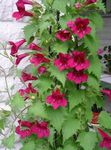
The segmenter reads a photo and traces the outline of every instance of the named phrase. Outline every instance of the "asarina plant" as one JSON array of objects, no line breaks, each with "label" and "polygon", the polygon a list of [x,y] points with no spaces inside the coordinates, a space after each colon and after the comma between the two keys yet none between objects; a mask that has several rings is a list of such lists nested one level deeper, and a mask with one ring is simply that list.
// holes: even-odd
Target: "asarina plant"
[{"label": "asarina plant", "polygon": [[[19,69],[19,64],[24,64],[22,59],[27,58],[31,68],[27,71],[21,70],[20,80],[24,86],[24,87],[18,90],[18,91],[11,99],[10,105],[14,119],[13,124],[10,130],[10,135],[5,135],[3,143],[7,148],[12,149],[14,146],[15,137],[19,136],[22,146],[21,150],[100,150],[104,148],[110,150],[111,148],[111,117],[109,113],[105,111],[103,93],[110,97],[111,92],[106,89],[102,89],[100,84],[101,68],[101,64],[97,52],[100,45],[95,31],[102,27],[103,22],[99,11],[105,11],[104,6],[101,0],[43,0],[41,4],[30,0],[18,0],[16,4],[18,11],[14,12],[12,16],[18,20],[26,16],[31,17],[30,22],[24,29],[24,33],[25,37],[19,41],[15,42],[11,41],[9,43],[11,47],[10,56],[11,61],[13,57],[15,67]],[[19,49],[24,43],[27,48],[27,52],[21,54]],[[29,5],[33,8],[30,10],[26,9],[25,5]],[[8,125],[4,125],[3,130],[6,126]],[[90,130],[92,126],[93,130]],[[16,121],[16,128],[15,126]]]}]

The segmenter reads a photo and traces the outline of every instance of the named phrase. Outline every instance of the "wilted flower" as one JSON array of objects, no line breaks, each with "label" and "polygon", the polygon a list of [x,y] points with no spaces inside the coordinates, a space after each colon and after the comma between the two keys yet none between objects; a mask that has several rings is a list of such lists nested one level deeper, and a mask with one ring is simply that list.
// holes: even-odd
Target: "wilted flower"
[{"label": "wilted flower", "polygon": [[86,0],[85,3],[85,4],[89,5],[87,4],[92,4],[97,2],[97,0]]},{"label": "wilted flower", "polygon": [[23,59],[29,55],[26,53],[23,54],[21,54],[16,56],[16,60],[15,64],[18,65],[21,61]]},{"label": "wilted flower", "polygon": [[40,74],[44,74],[47,70],[46,67],[42,66],[41,65],[38,69],[38,73]]},{"label": "wilted flower", "polygon": [[102,89],[101,92],[109,97],[110,101],[111,99],[111,89]]}]

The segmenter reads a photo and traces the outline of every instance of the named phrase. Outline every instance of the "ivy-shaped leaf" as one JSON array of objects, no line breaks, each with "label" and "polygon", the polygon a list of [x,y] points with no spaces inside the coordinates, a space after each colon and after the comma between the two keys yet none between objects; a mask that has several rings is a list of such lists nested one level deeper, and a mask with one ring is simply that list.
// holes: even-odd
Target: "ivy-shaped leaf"
[{"label": "ivy-shaped leaf", "polygon": [[53,47],[53,49],[57,54],[62,53],[67,53],[69,45],[68,46],[67,42],[62,43],[64,42],[57,42],[53,45],[52,49]]},{"label": "ivy-shaped leaf", "polygon": [[80,133],[77,141],[81,143],[80,144],[84,149],[85,150],[94,150],[95,147],[97,142],[98,142],[97,136],[95,132],[83,132],[81,133]]},{"label": "ivy-shaped leaf", "polygon": [[111,129],[111,115],[108,113],[104,111],[102,111],[99,116],[99,124],[104,127],[108,129]]},{"label": "ivy-shaped leaf", "polygon": [[20,149],[23,150],[35,150],[35,145],[34,141],[30,141],[26,143],[25,142],[22,148]]}]

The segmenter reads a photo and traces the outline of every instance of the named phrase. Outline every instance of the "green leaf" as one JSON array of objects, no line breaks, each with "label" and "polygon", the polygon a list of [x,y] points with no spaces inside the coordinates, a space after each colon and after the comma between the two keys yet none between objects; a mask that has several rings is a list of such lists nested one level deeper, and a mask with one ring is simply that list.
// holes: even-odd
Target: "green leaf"
[{"label": "green leaf", "polygon": [[0,129],[4,129],[5,121],[5,117],[4,119],[0,119]]},{"label": "green leaf", "polygon": [[106,10],[105,5],[102,0],[98,0],[100,1],[97,1],[97,5],[99,9],[103,11],[105,14]]},{"label": "green leaf", "polygon": [[75,134],[78,130],[79,128],[80,130],[80,121],[76,119],[69,117],[71,118],[69,118],[65,121],[62,129],[63,135],[63,140],[64,142],[72,136],[74,135],[74,132]]},{"label": "green leaf", "polygon": [[108,129],[111,129],[111,118],[110,114],[104,111],[102,111],[99,116],[99,124],[104,127]]},{"label": "green leaf", "polygon": [[[86,48],[87,47],[89,49],[92,54],[93,56],[93,54],[97,54],[97,50],[99,49],[100,43],[100,42],[96,36],[95,38],[90,35],[86,35],[84,38],[84,43]],[[93,44],[92,45],[92,43],[93,43]]]},{"label": "green leaf", "polygon": [[50,141],[51,146],[53,146],[54,140],[55,130],[52,128],[50,128],[50,135],[48,139],[49,143]]},{"label": "green leaf", "polygon": [[53,9],[58,10],[61,12],[65,13],[66,11],[67,0],[55,0],[52,6]]},{"label": "green leaf", "polygon": [[65,85],[66,77],[66,73],[68,72],[64,71],[60,72],[57,67],[56,67],[52,64],[51,63],[49,68],[50,69],[48,69],[51,74],[51,76],[56,77],[58,81],[59,80],[63,85],[64,86]]},{"label": "green leaf", "polygon": [[67,42],[62,43],[64,42],[57,42],[53,45],[52,49],[53,47],[53,49],[57,54],[62,53],[67,53],[69,45],[68,46]]},{"label": "green leaf", "polygon": [[[79,104],[83,102],[85,98],[85,91],[83,90],[79,90],[73,89],[73,92],[72,89],[69,93],[69,98],[68,96],[70,110],[71,110]],[[79,96],[78,97],[78,95],[79,95]]]},{"label": "green leaf", "polygon": [[63,150],[77,150],[78,149],[76,144],[75,144],[73,140],[71,140],[67,141],[64,145],[64,146]]},{"label": "green leaf", "polygon": [[18,110],[24,107],[25,105],[25,103],[23,97],[19,95],[21,94],[17,93],[16,94],[11,101],[11,106],[16,110]]},{"label": "green leaf", "polygon": [[[102,70],[102,65],[98,57],[99,56],[92,56],[88,59],[90,59],[90,68],[88,69],[89,73],[91,73],[95,75],[99,80],[100,78],[100,77]],[[95,66],[96,66],[96,67],[95,68]]]},{"label": "green leaf", "polygon": [[25,38],[28,44],[30,43],[31,36],[32,38],[34,36],[37,29],[37,27],[35,25],[31,24],[26,26],[25,25],[24,30]]},{"label": "green leaf", "polygon": [[78,142],[80,142],[80,144],[84,149],[85,150],[94,150],[95,147],[97,142],[98,142],[97,136],[95,132],[84,132],[80,133],[78,138]]},{"label": "green leaf", "polygon": [[30,108],[28,112],[29,116],[32,116],[33,118],[38,117],[47,118],[47,116],[44,105],[42,104],[44,103],[38,102],[34,104],[30,107]]},{"label": "green leaf", "polygon": [[40,76],[36,83],[37,84],[37,88],[38,88],[40,93],[42,94],[47,91],[47,90],[51,88],[52,80],[52,79],[45,76],[41,76],[41,78]]},{"label": "green leaf", "polygon": [[29,141],[28,143],[24,143],[24,146],[20,149],[23,150],[35,150],[36,146],[35,148],[35,144],[34,141]]},{"label": "green leaf", "polygon": [[103,27],[103,20],[100,14],[95,12],[93,14],[92,12],[89,16],[89,19],[94,23],[97,28],[102,29]]},{"label": "green leaf", "polygon": [[97,90],[100,90],[100,82],[101,81],[97,80],[98,79],[93,76],[94,75],[89,75],[88,78],[87,84],[91,87]]},{"label": "green leaf", "polygon": [[3,141],[4,147],[5,145],[8,149],[12,149],[14,147],[15,143],[14,144],[15,140],[15,134],[14,133],[12,134],[7,138],[6,137]]},{"label": "green leaf", "polygon": [[56,130],[59,131],[61,130],[63,123],[65,119],[66,113],[65,109],[61,108],[60,108],[56,110],[55,110],[52,108],[48,108],[47,111],[48,119],[50,120],[51,126],[52,124],[54,128],[55,127]]}]

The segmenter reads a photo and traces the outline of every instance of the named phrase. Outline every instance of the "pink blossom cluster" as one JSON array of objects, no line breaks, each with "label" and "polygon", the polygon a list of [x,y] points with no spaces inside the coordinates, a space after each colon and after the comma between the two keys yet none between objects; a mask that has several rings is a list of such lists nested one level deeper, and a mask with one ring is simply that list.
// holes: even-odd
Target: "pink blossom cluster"
[{"label": "pink blossom cluster", "polygon": [[13,13],[12,15],[15,19],[16,17],[16,20],[18,20],[24,17],[25,16],[33,17],[32,16],[34,15],[32,13],[25,10],[25,5],[32,5],[33,4],[31,0],[18,0],[16,3],[16,4],[18,11]]},{"label": "pink blossom cluster", "polygon": [[60,71],[67,70],[65,69],[72,70],[67,74],[67,78],[71,81],[77,84],[79,84],[87,81],[88,77],[88,75],[84,73],[84,70],[88,69],[90,65],[90,63],[88,59],[86,59],[86,56],[84,51],[79,51],[73,50],[71,54],[67,54],[59,53],[59,55],[57,59],[55,59],[54,64]]},{"label": "pink blossom cluster", "polygon": [[33,134],[37,135],[37,136],[39,139],[44,138],[45,138],[49,137],[50,133],[50,131],[48,127],[48,123],[44,121],[40,122],[33,122],[31,123],[30,121],[26,121],[20,120],[18,122],[19,124],[16,128],[16,133],[19,134],[22,139],[27,138],[25,137],[29,137]]},{"label": "pink blossom cluster", "polygon": [[84,2],[76,2],[75,4],[75,8],[78,10],[81,8],[91,4],[94,4],[98,1],[96,0],[87,0]]}]

